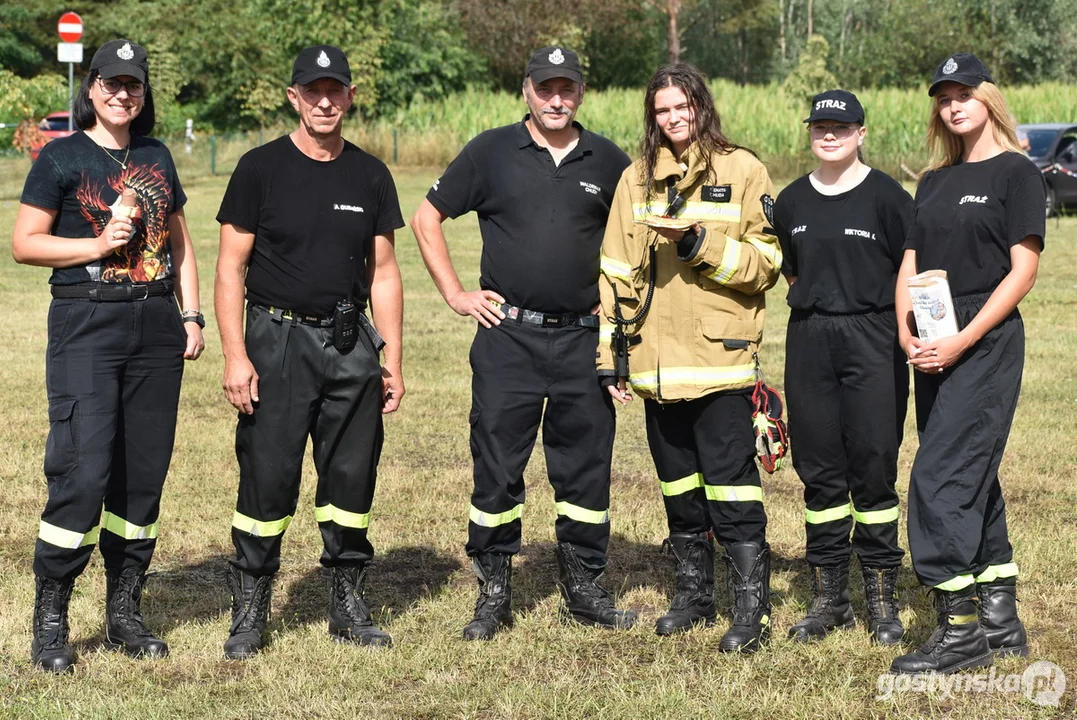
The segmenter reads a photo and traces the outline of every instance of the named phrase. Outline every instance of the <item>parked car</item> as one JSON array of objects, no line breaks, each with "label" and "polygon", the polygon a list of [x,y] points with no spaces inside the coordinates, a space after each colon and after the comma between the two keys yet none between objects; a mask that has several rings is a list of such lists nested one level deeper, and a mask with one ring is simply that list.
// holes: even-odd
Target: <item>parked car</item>
[{"label": "parked car", "polygon": [[73,131],[69,129],[69,112],[65,111],[50,113],[39,123],[38,128],[44,137],[44,142],[36,143],[31,147],[31,160],[35,162],[39,155],[41,149],[45,144],[53,139],[64,137],[71,135]]},{"label": "parked car", "polygon": [[1046,214],[1049,218],[1059,212],[1065,205],[1077,203],[1077,123],[1046,123],[1018,125],[1019,134],[1023,132],[1027,136],[1029,144],[1028,155],[1043,171],[1047,183]]}]

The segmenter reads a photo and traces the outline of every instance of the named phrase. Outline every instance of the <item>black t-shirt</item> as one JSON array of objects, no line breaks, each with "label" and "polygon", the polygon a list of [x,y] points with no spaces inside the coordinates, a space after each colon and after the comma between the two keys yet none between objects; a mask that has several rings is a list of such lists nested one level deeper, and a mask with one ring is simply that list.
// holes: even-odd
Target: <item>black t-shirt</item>
[{"label": "black t-shirt", "polygon": [[959,296],[992,292],[1011,269],[1010,249],[1029,236],[1037,236],[1042,243],[1045,236],[1045,182],[1039,169],[1025,155],[1015,152],[1005,152],[987,160],[950,166],[927,174],[922,178],[916,193],[914,227],[904,247],[916,251],[918,273],[934,269],[946,269],[952,296]]},{"label": "black t-shirt", "polygon": [[375,235],[386,234],[404,226],[395,185],[386,164],[347,141],[339,157],[322,163],[303,154],[287,135],[246,153],[240,160],[230,180],[216,219],[220,223],[230,223],[256,236],[246,279],[248,302],[290,309],[306,314],[329,316],[337,303],[350,293],[355,304],[364,307],[369,295],[367,268]]},{"label": "black t-shirt", "polygon": [[789,288],[788,303],[794,309],[840,314],[872,312],[893,307],[896,276],[903,254],[902,246],[911,227],[913,199],[897,182],[881,171],[872,169],[859,185],[838,195],[828,196],[816,190],[807,174],[784,188],[775,202],[774,221],[784,258],[781,272],[798,280]]},{"label": "black t-shirt", "polygon": [[107,150],[79,131],[68,137],[56,139],[45,145],[27,177],[21,199],[22,203],[58,211],[49,234],[67,238],[89,238],[99,236],[112,217],[112,208],[126,186],[135,190],[141,218],[133,223],[133,234],[129,242],[106,257],[85,265],[54,269],[49,283],[63,285],[87,282],[146,282],[170,277],[173,273],[168,218],[187,202],[171,155],[163,143],[151,138],[132,136],[129,151]]},{"label": "black t-shirt", "polygon": [[623,171],[630,163],[629,157],[612,142],[581,127],[577,146],[556,166],[549,151],[537,145],[523,122],[486,131],[470,141],[429,192],[426,198],[444,215],[455,218],[473,210],[477,212],[483,241],[480,286],[500,293],[509,304],[532,310],[551,313],[588,312],[598,303],[598,282],[601,245],[615,188]]}]

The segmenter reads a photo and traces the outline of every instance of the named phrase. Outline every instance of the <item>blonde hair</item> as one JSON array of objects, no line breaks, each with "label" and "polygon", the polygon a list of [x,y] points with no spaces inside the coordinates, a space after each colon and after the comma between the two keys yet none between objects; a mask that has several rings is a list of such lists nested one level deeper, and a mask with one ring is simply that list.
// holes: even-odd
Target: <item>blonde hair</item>
[{"label": "blonde hair", "polygon": [[[987,109],[995,143],[1007,151],[1023,153],[1017,138],[1015,119],[999,89],[994,83],[986,81],[971,89],[971,96],[983,103]],[[925,144],[930,152],[931,160],[924,173],[957,164],[961,159],[964,149],[962,138],[949,131],[941,117],[939,103],[933,97]]]}]

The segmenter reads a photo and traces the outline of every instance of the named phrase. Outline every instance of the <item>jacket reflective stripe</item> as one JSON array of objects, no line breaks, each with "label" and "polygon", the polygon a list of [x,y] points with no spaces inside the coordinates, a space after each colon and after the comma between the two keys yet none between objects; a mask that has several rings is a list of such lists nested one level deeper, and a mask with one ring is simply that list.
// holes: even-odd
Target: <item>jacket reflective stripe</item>
[{"label": "jacket reflective stripe", "polygon": [[271,537],[283,534],[292,520],[292,516],[290,515],[278,520],[270,521],[259,521],[244,515],[236,511],[234,514],[232,526],[237,529],[257,537]]},{"label": "jacket reflective stripe", "polygon": [[610,522],[609,509],[600,511],[592,510],[563,501],[554,503],[557,514],[578,522],[593,524],[605,524]]},{"label": "jacket reflective stripe", "polygon": [[521,503],[512,509],[501,513],[487,513],[480,510],[472,505],[470,509],[469,518],[471,522],[484,527],[496,527],[512,522],[521,518],[524,505]]},{"label": "jacket reflective stripe", "polygon": [[747,242],[760,251],[764,255],[770,259],[778,269],[782,266],[783,256],[777,243],[768,243],[757,238],[747,238]]},{"label": "jacket reflective stripe", "polygon": [[850,502],[845,504],[819,511],[815,511],[805,508],[805,521],[809,524],[822,524],[843,519],[854,513]]},{"label": "jacket reflective stripe", "polygon": [[[681,212],[677,215],[677,219],[686,220],[701,220],[720,219],[732,221],[741,221],[741,205],[737,203],[722,203],[697,200],[693,201],[689,200],[685,204]],[[641,203],[633,203],[633,210],[634,217],[641,220],[650,215],[663,216],[669,204]]]},{"label": "jacket reflective stripe", "polygon": [[981,583],[989,583],[1001,578],[1018,577],[1018,567],[1016,563],[1011,562],[1005,564],[989,566],[982,574],[976,577],[976,582]]},{"label": "jacket reflective stripe", "polygon": [[970,586],[976,582],[973,576],[970,574],[968,575],[960,575],[955,577],[950,580],[935,586],[937,589],[949,592],[956,592]]},{"label": "jacket reflective stripe", "polygon": [[607,324],[601,324],[599,330],[599,339],[600,343],[608,343],[612,341],[616,326]]},{"label": "jacket reflective stripe", "polygon": [[710,278],[721,284],[725,284],[729,282],[738,268],[740,261],[741,247],[741,243],[730,238],[727,238],[723,251],[723,255],[720,265],[704,275]]},{"label": "jacket reflective stripe", "polygon": [[370,521],[371,513],[356,513],[340,509],[331,504],[315,507],[315,518],[317,522],[332,522],[340,526],[356,529],[367,529]]},{"label": "jacket reflective stripe", "polygon": [[857,523],[864,524],[883,524],[892,522],[896,522],[899,518],[899,508],[895,506],[888,509],[873,511],[865,511],[863,512],[853,509],[852,514]]},{"label": "jacket reflective stripe", "polygon": [[632,266],[626,263],[620,262],[602,254],[600,266],[601,272],[611,277],[627,280],[631,279]]},{"label": "jacket reflective stripe", "polygon": [[657,389],[659,378],[663,384],[674,385],[698,385],[735,384],[753,380],[755,376],[755,368],[753,364],[748,364],[737,366],[704,368],[682,367],[666,368],[658,371],[630,374],[630,381],[636,388]]},{"label": "jacket reflective stripe", "polygon": [[98,539],[99,527],[95,526],[85,533],[80,533],[72,531],[41,521],[39,527],[39,533],[38,538],[42,541],[61,548],[74,549],[95,544]]},{"label": "jacket reflective stripe", "polygon": [[104,511],[101,518],[101,528],[121,537],[127,540],[134,540],[157,539],[159,523],[156,521],[146,526],[138,526],[111,512]]},{"label": "jacket reflective stripe", "polygon": [[707,498],[709,500],[721,502],[763,502],[763,497],[762,487],[757,486],[749,486],[745,485],[737,486],[704,485]]},{"label": "jacket reflective stripe", "polygon": [[664,496],[669,497],[680,495],[691,491],[704,485],[702,474],[696,473],[683,478],[667,482],[660,482],[661,491]]}]

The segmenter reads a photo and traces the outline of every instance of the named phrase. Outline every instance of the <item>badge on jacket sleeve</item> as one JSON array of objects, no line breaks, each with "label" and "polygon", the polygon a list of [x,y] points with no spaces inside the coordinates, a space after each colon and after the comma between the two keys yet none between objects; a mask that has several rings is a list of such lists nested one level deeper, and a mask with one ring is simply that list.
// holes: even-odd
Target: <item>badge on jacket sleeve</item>
[{"label": "badge on jacket sleeve", "polygon": [[768,194],[763,194],[760,198],[764,214],[769,224],[773,227],[774,223],[773,214],[774,202],[773,198]]}]

